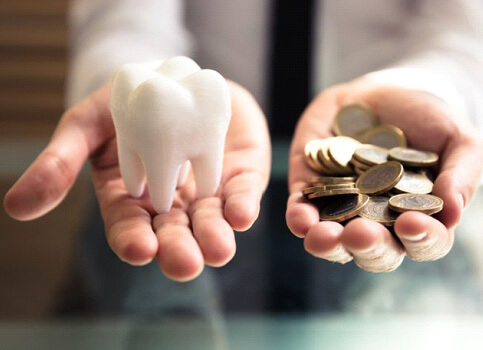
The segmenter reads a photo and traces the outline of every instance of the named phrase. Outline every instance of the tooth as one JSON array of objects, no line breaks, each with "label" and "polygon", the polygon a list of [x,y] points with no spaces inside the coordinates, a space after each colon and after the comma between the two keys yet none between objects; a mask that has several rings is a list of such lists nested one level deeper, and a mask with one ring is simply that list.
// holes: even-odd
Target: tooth
[{"label": "tooth", "polygon": [[124,66],[115,74],[111,89],[111,110],[117,135],[120,169],[126,188],[132,197],[142,196],[146,177],[154,209],[158,212],[170,211],[176,186],[182,186],[186,180],[191,164],[195,179],[198,198],[214,195],[221,179],[224,145],[231,114],[230,98],[227,83],[219,73],[211,70],[203,70],[193,61],[186,57],[175,57],[165,61],[155,70],[143,64],[129,64]]}]

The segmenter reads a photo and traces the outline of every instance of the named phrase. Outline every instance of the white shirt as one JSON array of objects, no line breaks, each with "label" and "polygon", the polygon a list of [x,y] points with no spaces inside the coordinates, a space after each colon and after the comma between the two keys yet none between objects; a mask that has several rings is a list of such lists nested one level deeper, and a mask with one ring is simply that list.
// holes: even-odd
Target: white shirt
[{"label": "white shirt", "polygon": [[[314,94],[324,88],[372,72],[368,77],[380,82],[426,90],[443,98],[463,115],[468,117],[483,131],[483,0],[325,0],[316,10],[316,35],[314,63],[315,81]],[[72,39],[71,67],[68,88],[68,105],[74,103],[107,81],[118,67],[127,62],[156,60],[182,54],[193,57],[202,67],[216,69],[226,77],[235,80],[249,89],[265,107],[265,80],[268,58],[270,23],[270,0],[191,0],[186,2],[173,0],[72,0],[70,18]]]}]

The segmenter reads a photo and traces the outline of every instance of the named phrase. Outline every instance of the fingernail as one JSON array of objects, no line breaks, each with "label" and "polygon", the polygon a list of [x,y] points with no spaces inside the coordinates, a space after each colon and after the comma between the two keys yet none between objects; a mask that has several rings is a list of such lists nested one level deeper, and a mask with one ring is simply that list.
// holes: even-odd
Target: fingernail
[{"label": "fingernail", "polygon": [[406,240],[410,241],[414,241],[414,242],[423,240],[427,235],[426,231],[415,235],[406,236],[402,237]]}]

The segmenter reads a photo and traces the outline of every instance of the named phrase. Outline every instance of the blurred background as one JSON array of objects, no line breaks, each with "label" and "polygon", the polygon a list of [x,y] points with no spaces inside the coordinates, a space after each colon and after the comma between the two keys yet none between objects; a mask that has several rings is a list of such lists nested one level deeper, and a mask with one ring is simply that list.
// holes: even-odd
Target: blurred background
[{"label": "blurred background", "polygon": [[[406,260],[401,269],[389,275],[365,274],[353,264],[336,265],[313,258],[303,250],[303,242],[289,233],[285,225],[287,139],[275,139],[272,181],[264,200],[261,218],[250,233],[237,236],[238,252],[234,260],[223,269],[207,269],[217,282],[223,311],[230,313],[270,314],[291,313],[298,315],[322,311],[330,313],[355,312],[365,315],[366,310],[387,315],[408,312],[421,312],[433,316],[436,309],[454,314],[481,314],[483,310],[480,293],[483,282],[483,261],[480,244],[473,244],[469,253],[456,246],[443,262],[419,264]],[[68,36],[66,22],[68,0],[0,0],[0,194],[1,198],[47,143],[64,108],[68,52]],[[41,218],[31,222],[15,222],[0,209],[0,321],[20,320],[47,321],[58,316],[59,306],[75,287],[76,258],[81,234],[86,230],[95,206],[88,171],[84,170],[71,192],[58,208]],[[235,323],[235,330],[242,329],[248,334],[273,339],[302,336],[318,329],[319,324],[308,323],[315,328],[307,330],[305,320],[294,318],[295,323],[284,318],[278,323],[255,323],[262,328],[252,326],[252,320]],[[465,217],[479,218],[462,223],[458,241],[480,242],[482,189]],[[390,317],[372,324],[388,327],[388,337],[401,337],[400,325]],[[29,329],[33,342],[44,332],[65,337],[64,328],[63,327]],[[434,322],[435,318],[414,321],[405,319],[403,323],[409,330],[420,331]],[[327,333],[343,335],[344,327],[339,319],[325,318],[323,326],[329,325]],[[483,325],[483,319],[464,319],[461,324],[475,334]],[[159,334],[160,328],[150,328],[134,324],[134,334]],[[164,328],[168,338],[176,332],[187,335],[185,325],[174,323],[172,330]],[[114,323],[105,333],[114,337],[126,325]],[[89,328],[82,328],[79,338],[94,337],[96,333]],[[366,319],[357,319],[350,329],[355,333]],[[24,328],[18,326],[12,344],[21,339]],[[0,343],[11,331],[0,326]],[[195,334],[203,334],[204,328],[195,324],[191,330]],[[274,348],[290,348],[290,343],[285,344],[280,340]],[[464,303],[459,298],[460,294],[477,303]],[[450,318],[450,327],[443,330],[451,332],[457,324]],[[341,304],[342,299],[351,300],[352,304]],[[344,324],[352,325],[350,319],[344,319]],[[247,338],[240,337],[242,345]],[[470,265],[469,260],[479,262]],[[351,287],[345,285],[351,279]],[[93,327],[104,326],[94,323]]]},{"label": "blurred background", "polygon": [[[0,193],[2,197],[47,142],[64,108],[64,88],[67,68],[68,42],[66,15],[68,0],[44,0],[40,1],[22,0],[0,0]],[[4,210],[0,210],[0,318],[41,318],[51,314],[59,288],[65,283],[72,257],[72,249],[78,233],[80,220],[85,211],[90,185],[88,177],[84,176],[78,181],[66,200],[53,212],[33,222],[20,223],[9,218]]]}]

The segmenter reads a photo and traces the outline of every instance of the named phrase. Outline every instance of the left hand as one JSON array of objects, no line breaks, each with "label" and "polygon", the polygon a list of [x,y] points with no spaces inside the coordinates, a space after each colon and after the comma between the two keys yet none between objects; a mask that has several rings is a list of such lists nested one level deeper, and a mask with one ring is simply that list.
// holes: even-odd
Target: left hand
[{"label": "left hand", "polygon": [[[460,222],[464,209],[472,198],[480,182],[483,165],[483,144],[480,136],[468,125],[456,116],[454,111],[442,100],[427,92],[380,86],[364,81],[358,81],[334,87],[320,94],[308,107],[299,121],[291,147],[289,166],[289,196],[286,215],[287,225],[295,235],[304,239],[305,250],[315,256],[327,260],[344,263],[353,259],[358,266],[365,270],[375,272],[395,270],[406,256],[417,261],[426,261],[439,259],[449,252],[453,244],[455,226]],[[354,103],[366,105],[379,116],[382,124],[392,124],[403,130],[411,147],[436,152],[440,157],[440,171],[435,181],[433,193],[444,200],[444,208],[435,218],[418,212],[407,212],[400,215],[395,224],[395,231],[401,242],[396,241],[382,224],[361,218],[353,219],[345,227],[335,222],[321,222],[316,207],[308,203],[302,195],[301,190],[308,185],[308,179],[315,174],[305,163],[304,147],[308,140],[332,136],[333,119],[342,106]]]}]

